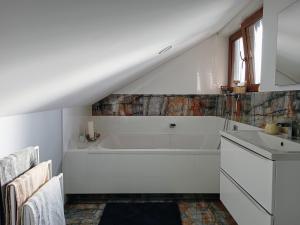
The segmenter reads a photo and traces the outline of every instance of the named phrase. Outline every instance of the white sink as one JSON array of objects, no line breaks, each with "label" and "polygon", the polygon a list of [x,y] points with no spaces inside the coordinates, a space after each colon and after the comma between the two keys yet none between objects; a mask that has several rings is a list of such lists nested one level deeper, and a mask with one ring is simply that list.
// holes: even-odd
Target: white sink
[{"label": "white sink", "polygon": [[271,135],[267,134],[262,131],[234,131],[232,132],[221,132],[221,135],[230,139],[241,145],[262,155],[268,158],[273,159],[295,159],[300,157],[300,142],[284,138],[283,136],[276,135]]},{"label": "white sink", "polygon": [[261,131],[262,132],[258,132],[258,134],[265,145],[267,147],[275,150],[289,152],[300,152],[300,143],[295,141],[289,140],[285,138],[279,136],[275,136],[267,134]]}]

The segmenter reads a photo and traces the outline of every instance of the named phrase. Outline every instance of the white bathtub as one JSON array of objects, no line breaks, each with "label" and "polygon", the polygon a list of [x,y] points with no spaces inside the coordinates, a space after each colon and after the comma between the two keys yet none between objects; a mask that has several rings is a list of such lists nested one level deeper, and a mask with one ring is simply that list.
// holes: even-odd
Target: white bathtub
[{"label": "white bathtub", "polygon": [[[65,189],[66,194],[99,193],[219,193],[219,152],[217,148],[220,140],[218,131],[224,128],[224,119],[217,117],[179,116],[137,116],[133,117],[119,116],[106,116],[102,117],[93,117],[97,131],[101,133],[101,138],[100,142],[78,147],[77,142],[80,127],[68,128],[73,133],[64,136],[64,146],[68,146],[64,155],[63,166]],[[235,124],[242,130],[249,130],[257,128],[231,121],[229,125],[230,130]],[[176,128],[169,128],[169,123],[176,123]]]},{"label": "white bathtub", "polygon": [[120,134],[108,135],[101,139],[99,143],[92,144],[82,149],[72,149],[65,154],[63,165],[63,169],[65,181],[65,194],[118,193],[219,193],[219,151],[217,147],[219,143],[219,139],[218,135],[214,133],[199,134],[157,133],[159,134],[148,133],[144,134],[140,133],[118,133]]}]

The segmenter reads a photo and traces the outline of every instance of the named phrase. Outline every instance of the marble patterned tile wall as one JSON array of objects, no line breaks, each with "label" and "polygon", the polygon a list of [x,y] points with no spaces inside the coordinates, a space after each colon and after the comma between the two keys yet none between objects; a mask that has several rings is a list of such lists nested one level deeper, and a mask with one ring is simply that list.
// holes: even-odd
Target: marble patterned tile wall
[{"label": "marble patterned tile wall", "polygon": [[255,126],[260,127],[264,127],[266,123],[271,121],[278,122],[297,121],[300,125],[300,90],[298,91],[270,92],[248,93],[228,96],[220,95],[111,95],[93,105],[93,115],[96,116],[180,116],[213,116],[228,117],[233,120]]},{"label": "marble patterned tile wall", "polygon": [[300,91],[289,91],[287,92],[271,92],[253,93],[251,97],[250,120],[250,124],[255,126],[262,127],[268,122],[275,121],[273,122],[278,122],[295,121],[300,122]]},{"label": "marble patterned tile wall", "polygon": [[98,102],[93,105],[93,115],[110,116],[114,115],[119,116],[213,116],[221,116],[222,112],[218,110],[222,108],[217,106],[222,103],[222,102],[218,95],[149,95],[111,95],[106,98]]}]

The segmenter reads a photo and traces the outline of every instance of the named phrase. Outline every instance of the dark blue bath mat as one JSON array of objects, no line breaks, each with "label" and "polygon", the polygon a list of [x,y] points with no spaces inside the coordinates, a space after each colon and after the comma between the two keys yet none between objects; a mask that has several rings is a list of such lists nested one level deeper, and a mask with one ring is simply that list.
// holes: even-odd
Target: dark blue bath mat
[{"label": "dark blue bath mat", "polygon": [[181,225],[181,221],[180,212],[177,203],[108,203],[105,208],[101,219],[99,225]]}]

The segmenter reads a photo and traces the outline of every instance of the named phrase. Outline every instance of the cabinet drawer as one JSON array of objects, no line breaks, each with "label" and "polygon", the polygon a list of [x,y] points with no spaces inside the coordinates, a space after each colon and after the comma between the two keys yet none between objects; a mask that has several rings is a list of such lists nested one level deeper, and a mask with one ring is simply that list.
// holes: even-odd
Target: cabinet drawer
[{"label": "cabinet drawer", "polygon": [[253,199],[248,195],[236,184],[232,181],[221,171],[220,176],[220,196],[221,200],[225,206],[239,225],[272,225],[273,217],[269,214]]},{"label": "cabinet drawer", "polygon": [[233,142],[222,137],[221,142],[221,168],[227,173],[245,190],[269,212],[272,214],[273,212],[273,191],[274,167],[274,162],[259,155]]}]

